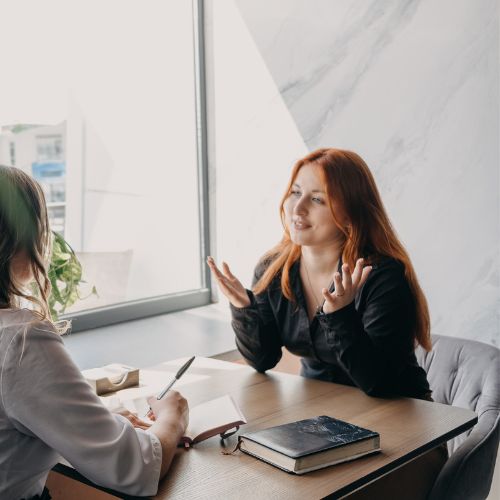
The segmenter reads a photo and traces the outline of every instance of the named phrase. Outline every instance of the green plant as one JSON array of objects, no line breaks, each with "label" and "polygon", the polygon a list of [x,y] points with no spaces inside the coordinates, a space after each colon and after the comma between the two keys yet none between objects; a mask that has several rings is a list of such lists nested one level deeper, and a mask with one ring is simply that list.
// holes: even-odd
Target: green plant
[{"label": "green plant", "polygon": [[52,289],[49,299],[49,306],[52,317],[55,320],[77,301],[84,299],[91,295],[97,295],[97,291],[94,285],[91,291],[87,296],[82,297],[80,291],[80,285],[85,282],[82,278],[82,267],[73,249],[59,233],[53,232],[52,255],[48,274],[51,283]]}]

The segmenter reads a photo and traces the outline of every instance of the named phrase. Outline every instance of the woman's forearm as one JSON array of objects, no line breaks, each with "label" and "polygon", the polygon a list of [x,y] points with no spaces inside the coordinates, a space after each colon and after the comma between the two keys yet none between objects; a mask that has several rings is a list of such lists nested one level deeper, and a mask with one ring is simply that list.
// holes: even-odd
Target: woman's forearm
[{"label": "woman's forearm", "polygon": [[274,367],[282,357],[280,337],[276,323],[271,317],[268,317],[266,323],[261,316],[262,313],[253,298],[251,305],[245,308],[237,308],[231,307],[232,317],[232,326],[236,336],[236,342],[238,349],[243,356],[249,363],[253,367],[259,372],[263,372]]},{"label": "woman's forearm", "polygon": [[159,418],[154,423],[147,431],[153,433],[159,440],[161,444],[162,454],[162,459],[160,473],[160,478],[164,477],[170,467],[171,463],[176,451],[178,444],[182,437],[183,433],[182,426],[178,423],[172,423],[170,419],[165,419]]}]

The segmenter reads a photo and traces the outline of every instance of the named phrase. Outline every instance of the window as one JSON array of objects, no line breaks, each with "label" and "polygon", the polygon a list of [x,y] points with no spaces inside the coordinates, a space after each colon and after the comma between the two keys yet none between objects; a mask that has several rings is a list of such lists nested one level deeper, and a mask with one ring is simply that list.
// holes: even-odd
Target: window
[{"label": "window", "polygon": [[49,219],[52,230],[58,232],[64,236],[65,232],[66,196],[65,170],[66,166],[63,154],[63,133],[64,125],[53,126],[35,127],[33,131],[35,134],[40,133],[40,130],[49,131],[53,129],[54,132],[59,129],[60,133],[54,135],[34,135],[34,141],[36,150],[35,154],[36,160],[31,165],[31,173],[35,179],[39,182],[43,189],[46,197]]},{"label": "window", "polygon": [[[93,1],[69,4],[65,0],[31,1],[29,16],[24,5],[13,0],[2,5],[11,21],[0,33],[0,44],[10,47],[4,65],[19,68],[0,96],[2,119],[0,137],[10,141],[9,158],[4,160],[0,146],[0,162],[12,162],[15,153],[16,165],[34,176],[44,188],[52,228],[62,234],[75,250],[83,265],[85,285],[82,295],[88,295],[94,285],[99,293],[78,301],[68,312],[76,316],[75,329],[209,303],[208,276],[204,263],[207,248],[205,199],[204,130],[202,69],[200,65],[200,1],[126,0]],[[57,52],[58,58],[48,59],[40,55]]]},{"label": "window", "polygon": [[59,161],[63,160],[63,142],[62,135],[56,135],[52,136],[36,136],[36,154],[38,162],[49,161]]}]

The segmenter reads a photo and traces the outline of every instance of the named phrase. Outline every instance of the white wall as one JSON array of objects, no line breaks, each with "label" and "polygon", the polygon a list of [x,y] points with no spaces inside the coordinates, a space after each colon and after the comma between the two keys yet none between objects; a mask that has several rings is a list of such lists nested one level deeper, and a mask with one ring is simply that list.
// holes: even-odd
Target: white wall
[{"label": "white wall", "polygon": [[374,173],[390,215],[413,260],[430,305],[434,332],[500,344],[500,296],[499,273],[500,240],[499,169],[499,0],[378,1],[278,0],[217,0],[208,3],[209,29],[214,38],[209,44],[214,82],[216,192],[217,256],[228,260],[248,286],[256,259],[278,239],[280,233],[277,207],[293,161],[316,147],[329,146],[352,149],[362,155]]}]

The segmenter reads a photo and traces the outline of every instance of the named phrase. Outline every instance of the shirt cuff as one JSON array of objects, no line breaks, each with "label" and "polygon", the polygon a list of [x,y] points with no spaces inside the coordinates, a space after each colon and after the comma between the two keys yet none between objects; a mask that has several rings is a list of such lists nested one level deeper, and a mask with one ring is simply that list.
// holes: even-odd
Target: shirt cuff
[{"label": "shirt cuff", "polygon": [[135,429],[137,433],[141,434],[145,434],[150,440],[154,464],[151,471],[151,486],[156,489],[150,494],[156,495],[158,488],[160,477],[162,461],[162,448],[161,443],[159,439],[153,432],[149,432],[141,429]]},{"label": "shirt cuff", "polygon": [[353,302],[338,310],[331,313],[319,313],[317,317],[322,328],[330,341],[335,338],[344,337],[349,335],[351,338],[356,335],[359,330],[361,322]]},{"label": "shirt cuff", "polygon": [[250,305],[240,308],[233,306],[230,302],[230,308],[233,322],[233,326],[239,327],[240,326],[247,329],[255,327],[259,322],[259,312],[257,302],[253,293],[249,290],[247,290],[247,294],[250,300]]},{"label": "shirt cuff", "polygon": [[153,456],[155,460],[155,464],[154,471],[157,477],[157,483],[159,482],[160,478],[161,467],[162,461],[162,448],[161,443],[158,437],[154,433],[150,433],[153,450]]},{"label": "shirt cuff", "polygon": [[235,306],[230,302],[229,303],[232,314],[233,313],[237,315],[245,314],[246,312],[250,311],[255,308],[257,304],[253,293],[251,290],[246,289],[247,294],[250,300],[250,305],[246,306],[240,308]]}]

